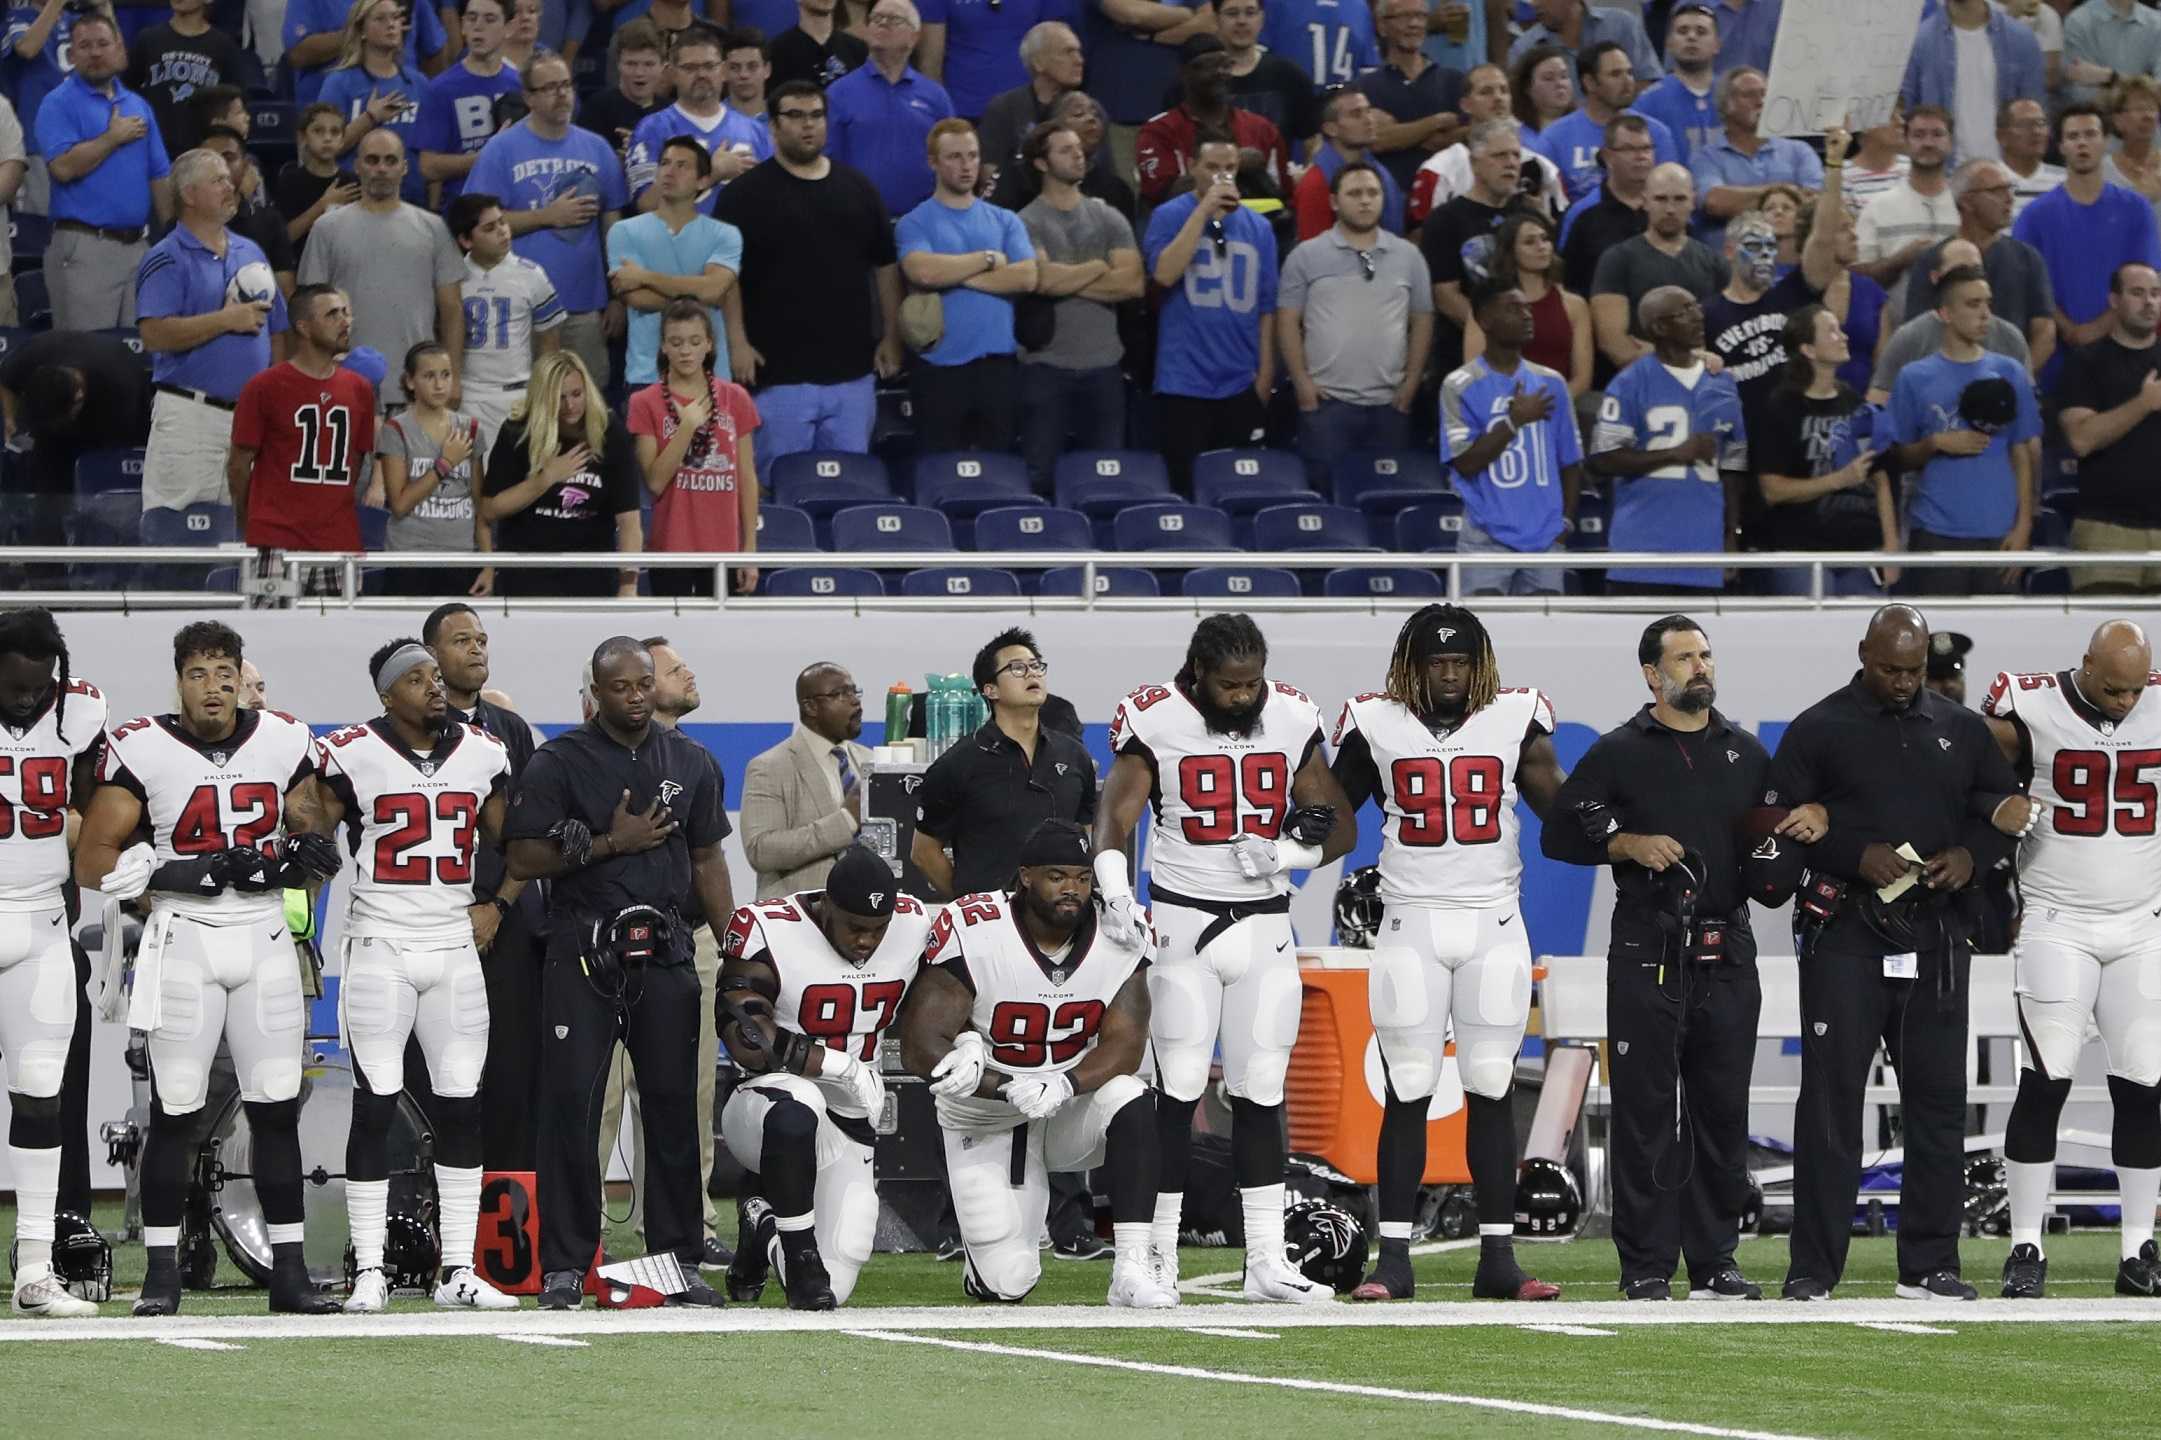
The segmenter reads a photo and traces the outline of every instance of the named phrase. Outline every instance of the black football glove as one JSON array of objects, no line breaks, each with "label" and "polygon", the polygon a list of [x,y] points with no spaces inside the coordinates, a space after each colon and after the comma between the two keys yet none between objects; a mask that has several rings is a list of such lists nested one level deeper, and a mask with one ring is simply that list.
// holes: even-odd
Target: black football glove
[{"label": "black football glove", "polygon": [[155,869],[150,878],[148,888],[153,891],[207,896],[219,893],[230,883],[230,870],[226,860],[226,852],[220,851],[205,855],[181,858],[166,862]]},{"label": "black football glove", "polygon": [[314,833],[286,837],[274,844],[274,850],[281,860],[289,877],[296,869],[301,875],[300,879],[286,879],[287,887],[299,887],[311,881],[327,881],[339,872],[342,862],[340,850],[332,836]]},{"label": "black football glove", "polygon": [[251,894],[279,891],[289,887],[282,874],[282,867],[277,858],[264,850],[247,846],[233,846],[218,855],[225,869],[228,884],[236,893]]},{"label": "black football glove", "polygon": [[1593,844],[1603,849],[1620,830],[1620,820],[1610,807],[1601,801],[1590,800],[1578,803],[1574,808],[1576,818],[1586,839]]},{"label": "black football glove", "polygon": [[1282,826],[1282,834],[1302,845],[1322,845],[1332,832],[1335,818],[1334,806],[1326,805],[1314,805],[1300,808],[1292,812]]}]

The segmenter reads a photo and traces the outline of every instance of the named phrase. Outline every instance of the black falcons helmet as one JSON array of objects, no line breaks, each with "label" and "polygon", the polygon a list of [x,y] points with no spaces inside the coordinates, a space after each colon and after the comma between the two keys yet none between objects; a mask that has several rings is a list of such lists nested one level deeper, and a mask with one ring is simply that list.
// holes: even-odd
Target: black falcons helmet
[{"label": "black falcons helmet", "polygon": [[1573,1234],[1579,1225],[1583,1210],[1581,1191],[1571,1172],[1559,1162],[1544,1158],[1531,1158],[1524,1162],[1520,1172],[1515,1204],[1515,1233],[1519,1236],[1537,1238],[1562,1238]]},{"label": "black falcons helmet", "polygon": [[1994,435],[2010,426],[2017,417],[2017,395],[2010,382],[2000,376],[1992,375],[1972,381],[1962,389],[1959,399],[1959,416],[1970,428],[1988,435]]},{"label": "black falcons helmet", "polygon": [[1284,1219],[1285,1255],[1309,1280],[1332,1287],[1339,1294],[1347,1294],[1361,1282],[1370,1245],[1364,1228],[1349,1212],[1330,1202],[1302,1198],[1287,1207]]},{"label": "black falcons helmet", "polygon": [[1350,948],[1372,949],[1384,909],[1379,894],[1380,876],[1378,867],[1370,865],[1346,872],[1339,884],[1335,899],[1335,917],[1338,945]]},{"label": "black falcons helmet", "polygon": [[[432,1292],[436,1285],[440,1262],[440,1248],[433,1231],[423,1220],[409,1213],[393,1212],[387,1215],[383,1271],[391,1290]],[[348,1290],[358,1274],[356,1253],[349,1242],[345,1252],[344,1264]]]},{"label": "black falcons helmet", "polygon": [[[77,1212],[56,1212],[52,1260],[53,1271],[68,1292],[77,1298],[95,1303],[110,1301],[113,1262],[110,1245],[88,1220]],[[19,1274],[19,1242],[9,1248],[10,1275]]]}]

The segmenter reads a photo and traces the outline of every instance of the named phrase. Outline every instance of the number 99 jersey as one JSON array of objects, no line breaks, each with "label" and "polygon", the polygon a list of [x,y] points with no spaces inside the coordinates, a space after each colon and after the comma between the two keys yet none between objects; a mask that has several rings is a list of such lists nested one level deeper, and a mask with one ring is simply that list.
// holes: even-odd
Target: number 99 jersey
[{"label": "number 99 jersey", "polygon": [[2068,671],[2054,674],[1998,673],[1982,704],[1983,714],[2017,726],[2028,744],[2032,766],[2030,797],[2042,813],[2032,832],[2019,844],[2019,886],[2027,905],[2114,916],[2154,906],[2161,887],[2161,699],[2142,697],[2122,722],[2112,722],[2085,701]]},{"label": "number 99 jersey", "polygon": [[409,751],[383,718],[330,734],[323,743],[317,769],[322,782],[344,805],[347,826],[360,836],[344,932],[351,936],[465,942],[473,937],[468,910],[474,903],[473,862],[480,811],[495,790],[509,782],[510,762],[503,742],[472,724],[455,723],[426,757]]},{"label": "number 99 jersey", "polygon": [[[70,681],[63,706],[58,697],[22,732],[0,727],[0,912],[59,910],[70,871],[66,821],[69,808],[87,809],[89,796],[69,796],[75,758],[99,744],[107,722],[107,701],[95,687],[79,679]],[[64,714],[64,729],[56,720],[56,710]]]},{"label": "number 99 jersey", "polygon": [[1364,694],[1346,703],[1332,740],[1338,753],[1336,770],[1354,807],[1373,797],[1385,814],[1380,869],[1380,895],[1386,905],[1482,907],[1516,902],[1521,871],[1515,774],[1526,740],[1555,730],[1553,706],[1539,690],[1506,689],[1449,733],[1437,734],[1399,702],[1384,694]]},{"label": "number 99 jersey", "polygon": [[1322,744],[1320,713],[1312,700],[1292,686],[1271,681],[1258,720],[1246,735],[1212,732],[1193,702],[1174,686],[1142,686],[1119,703],[1110,728],[1113,755],[1139,755],[1155,772],[1152,800],[1155,825],[1148,845],[1151,884],[1167,892],[1208,900],[1268,899],[1290,892],[1289,873],[1248,879],[1239,868],[1230,843],[1240,833],[1275,840],[1293,807],[1292,780]]}]

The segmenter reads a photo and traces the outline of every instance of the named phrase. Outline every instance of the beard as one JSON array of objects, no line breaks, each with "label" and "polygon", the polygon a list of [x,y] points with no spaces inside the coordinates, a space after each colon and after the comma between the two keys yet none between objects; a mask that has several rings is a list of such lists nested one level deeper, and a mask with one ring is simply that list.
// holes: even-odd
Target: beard
[{"label": "beard", "polygon": [[1715,702],[1716,694],[1715,687],[1710,681],[1700,680],[1681,682],[1663,680],[1661,687],[1661,698],[1667,705],[1685,714],[1698,714],[1710,709]]},{"label": "beard", "polygon": [[1199,688],[1190,697],[1208,732],[1243,735],[1249,733],[1258,722],[1266,699],[1265,689],[1249,706],[1234,708],[1217,707]]},{"label": "beard", "polygon": [[1070,934],[1077,930],[1087,913],[1087,905],[1082,905],[1071,915],[1062,914],[1055,903],[1042,901],[1030,887],[1022,885],[1019,892],[1023,911],[1045,929]]}]

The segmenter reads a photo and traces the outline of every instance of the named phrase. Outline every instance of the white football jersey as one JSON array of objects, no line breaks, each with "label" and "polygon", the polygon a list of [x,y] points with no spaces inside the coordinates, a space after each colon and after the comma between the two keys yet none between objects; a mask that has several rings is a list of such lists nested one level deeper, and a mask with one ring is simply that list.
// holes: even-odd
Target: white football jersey
[{"label": "white football jersey", "polygon": [[322,781],[344,804],[347,823],[359,836],[344,933],[353,936],[464,941],[472,935],[467,911],[474,903],[474,856],[481,810],[495,790],[508,782],[511,768],[505,744],[475,725],[458,722],[428,755],[415,755],[399,741],[384,718],[329,734],[321,745],[318,772]]},{"label": "white football jersey", "polygon": [[[0,913],[57,909],[72,867],[66,833],[67,810],[87,808],[89,796],[70,796],[72,770],[77,758],[100,743],[108,718],[106,698],[90,683],[74,678],[67,687],[64,705],[51,703],[21,732],[0,724]],[[64,730],[56,721],[56,712],[63,712]]]},{"label": "white football jersey", "polygon": [[[859,966],[836,952],[809,911],[808,901],[823,892],[807,891],[740,907],[731,918],[721,943],[723,958],[763,959],[774,969],[780,988],[774,1004],[776,1023],[877,1067],[881,1038],[897,1018],[901,1003],[920,969],[931,928],[931,916],[919,900],[903,892],[896,896],[893,916],[878,948]],[[869,1118],[844,1084],[815,1076],[829,1110],[850,1118]]]},{"label": "white football jersey", "polygon": [[[285,795],[315,769],[318,743],[306,725],[281,711],[240,711],[234,732],[219,742],[206,742],[187,732],[179,714],[137,718],[115,728],[108,734],[99,780],[127,788],[142,804],[158,863],[204,855],[236,846],[257,846],[280,833]],[[249,923],[282,915],[282,892],[238,893],[229,890],[210,896],[151,891],[153,908],[218,924]]]},{"label": "white football jersey", "polygon": [[1252,900],[1288,894],[1291,883],[1288,872],[1252,880],[1239,869],[1230,842],[1240,833],[1275,839],[1295,805],[1291,794],[1294,777],[1322,744],[1320,713],[1312,700],[1292,686],[1271,681],[1258,721],[1246,736],[1211,732],[1193,702],[1174,686],[1142,686],[1119,703],[1110,728],[1113,755],[1139,754],[1155,771],[1154,824],[1149,853],[1151,884],[1173,894],[1208,900]]},{"label": "white football jersey", "polygon": [[468,254],[461,288],[466,338],[461,378],[466,385],[500,389],[521,387],[529,378],[532,365],[532,336],[561,326],[567,315],[545,270],[534,261],[513,253],[493,267],[484,270]]},{"label": "white football jersey", "polygon": [[2118,916],[2161,901],[2161,752],[2161,699],[2143,696],[2121,723],[2109,721],[2079,694],[2071,672],[2049,674],[1998,673],[1982,705],[1984,715],[2020,724],[2029,740],[2033,765],[2029,794],[2043,814],[2018,851],[2019,886],[2027,905]]},{"label": "white football jersey", "polygon": [[1380,862],[1380,894],[1385,904],[1481,907],[1516,901],[1521,870],[1515,773],[1526,738],[1554,732],[1555,720],[1550,702],[1539,690],[1505,689],[1453,731],[1438,735],[1408,709],[1385,694],[1362,695],[1345,704],[1332,742],[1339,751],[1352,734],[1362,735],[1379,778],[1379,801],[1385,817]]},{"label": "white football jersey", "polygon": [[[1153,937],[1122,947],[1095,927],[1092,911],[1064,954],[1045,956],[1023,928],[1016,901],[1000,893],[967,895],[940,908],[932,927],[926,963],[940,966],[972,992],[970,1028],[986,1037],[989,1067],[1015,1075],[1053,1073],[1071,1069],[1095,1047],[1104,1014],[1127,981],[1151,961]],[[1020,1113],[1002,1099],[938,1099],[940,1121],[956,1128],[1009,1126]]]}]

